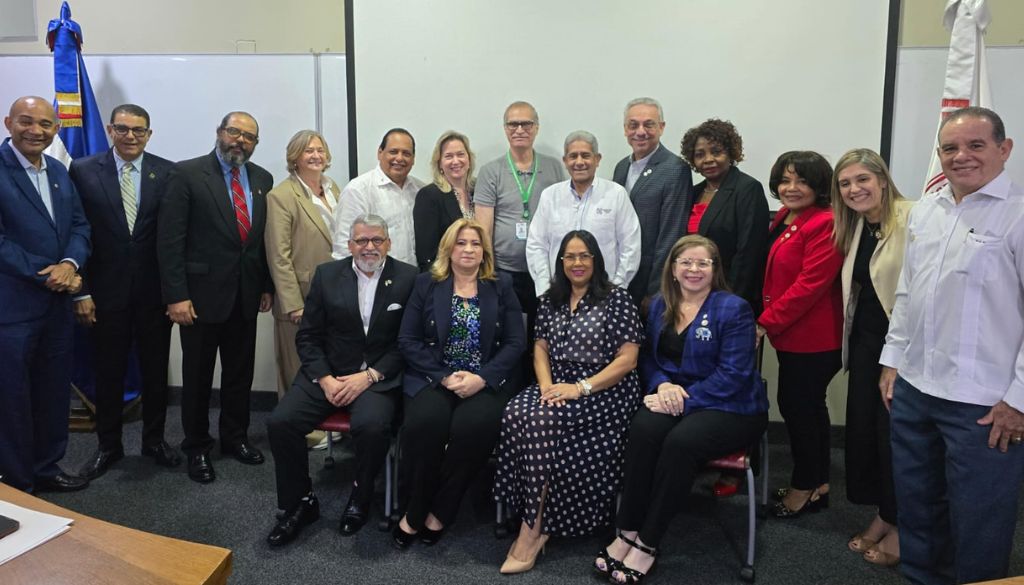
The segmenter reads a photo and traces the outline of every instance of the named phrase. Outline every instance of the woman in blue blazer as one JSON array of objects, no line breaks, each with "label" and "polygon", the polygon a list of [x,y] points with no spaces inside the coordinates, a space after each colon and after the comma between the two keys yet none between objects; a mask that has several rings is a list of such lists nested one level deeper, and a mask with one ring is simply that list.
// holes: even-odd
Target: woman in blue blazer
[{"label": "woman in blue blazer", "polygon": [[638,583],[653,565],[657,547],[703,463],[747,447],[757,441],[767,426],[768,403],[765,388],[756,369],[755,320],[748,302],[726,290],[725,276],[718,247],[709,239],[696,234],[682,237],[672,248],[662,273],[661,294],[651,303],[647,324],[647,342],[640,358],[641,375],[647,394],[631,424],[624,468],[624,487],[617,519],[618,537],[597,556],[594,566],[597,571],[610,574],[613,582]]},{"label": "woman in blue blazer", "polygon": [[462,496],[487,459],[499,437],[502,413],[506,403],[519,388],[519,363],[527,341],[521,307],[512,288],[511,278],[495,272],[493,250],[481,224],[465,218],[456,220],[443,234],[430,272],[420,274],[406,306],[398,343],[408,365],[402,382],[405,398],[405,420],[400,439],[405,472],[411,487],[405,515],[392,531],[394,546],[405,550],[417,537],[428,546],[437,542],[444,528],[454,520]]}]

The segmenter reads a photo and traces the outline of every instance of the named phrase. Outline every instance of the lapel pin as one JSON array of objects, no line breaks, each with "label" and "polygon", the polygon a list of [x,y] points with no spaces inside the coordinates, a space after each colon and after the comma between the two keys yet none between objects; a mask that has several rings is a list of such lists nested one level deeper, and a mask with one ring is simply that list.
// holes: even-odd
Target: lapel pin
[{"label": "lapel pin", "polygon": [[389,279],[385,281],[385,287],[387,287],[391,285],[392,283],[393,282]]},{"label": "lapel pin", "polygon": [[55,189],[59,189],[59,184],[55,183],[54,182],[53,186]]},{"label": "lapel pin", "polygon": [[156,178],[156,174],[154,172],[150,172],[148,175],[148,178],[151,179],[151,180]]},{"label": "lapel pin", "polygon": [[696,339],[700,341],[710,341],[712,338],[712,334],[711,330],[703,326],[696,329],[695,334]]},{"label": "lapel pin", "polygon": [[643,174],[644,177],[648,176],[652,173],[652,169],[649,168],[645,170]]}]

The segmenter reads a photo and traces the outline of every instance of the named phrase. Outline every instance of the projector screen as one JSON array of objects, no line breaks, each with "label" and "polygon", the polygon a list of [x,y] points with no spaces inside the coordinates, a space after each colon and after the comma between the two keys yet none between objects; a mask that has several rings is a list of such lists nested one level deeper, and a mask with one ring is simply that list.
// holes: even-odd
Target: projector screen
[{"label": "projector screen", "polygon": [[374,167],[380,137],[391,126],[407,127],[418,141],[415,176],[429,181],[428,159],[436,138],[449,127],[468,134],[479,165],[502,154],[507,147],[502,126],[503,109],[514,100],[527,100],[537,107],[541,124],[536,149],[561,157],[564,136],[580,128],[596,134],[604,157],[598,175],[610,178],[616,161],[630,153],[622,128],[624,103],[637,96],[651,96],[661,101],[667,123],[663,143],[678,154],[682,134],[711,116],[731,120],[743,136],[746,158],[739,167],[767,184],[770,167],[780,153],[794,149],[817,150],[834,162],[847,148],[860,147],[880,148],[889,0],[719,0],[714,2],[686,0],[649,0],[641,4],[619,0],[482,2],[478,0],[351,0],[357,141],[350,145],[358,157],[359,173]]}]

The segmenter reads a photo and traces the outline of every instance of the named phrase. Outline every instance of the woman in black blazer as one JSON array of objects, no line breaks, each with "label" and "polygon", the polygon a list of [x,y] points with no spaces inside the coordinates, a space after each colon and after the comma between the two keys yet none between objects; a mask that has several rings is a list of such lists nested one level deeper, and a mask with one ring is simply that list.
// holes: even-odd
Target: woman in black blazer
[{"label": "woman in black blazer", "polygon": [[502,412],[507,401],[520,389],[518,368],[526,340],[521,308],[508,276],[495,274],[493,250],[480,223],[465,218],[456,220],[442,235],[436,258],[429,273],[420,274],[406,307],[398,342],[407,363],[403,384],[405,399],[405,420],[400,439],[405,474],[411,488],[405,515],[392,531],[394,545],[403,550],[417,537],[427,545],[436,543],[445,527],[453,521],[465,491],[491,453],[499,436]]},{"label": "woman in black blazer", "polygon": [[413,213],[417,264],[421,272],[430,270],[438,251],[438,245],[443,234],[454,221],[460,218],[474,219],[473,200],[475,156],[470,148],[468,137],[458,132],[450,130],[442,134],[435,145],[431,158],[432,183],[424,187],[417,193]]},{"label": "woman in black blazer", "polygon": [[695,233],[713,240],[720,250],[727,283],[733,293],[747,300],[756,315],[760,313],[764,267],[768,249],[769,210],[763,186],[755,179],[739,170],[736,165],[743,160],[742,139],[731,122],[714,119],[710,119],[687,131],[682,140],[682,156],[693,169],[706,179],[695,186],[692,209],[688,210],[687,234]]}]

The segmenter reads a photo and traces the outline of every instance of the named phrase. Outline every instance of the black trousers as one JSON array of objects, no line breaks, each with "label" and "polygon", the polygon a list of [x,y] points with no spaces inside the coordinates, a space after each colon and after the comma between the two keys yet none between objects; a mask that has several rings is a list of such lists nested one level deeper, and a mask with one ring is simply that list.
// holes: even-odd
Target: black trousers
[{"label": "black trousers", "polygon": [[649,546],[658,547],[672,519],[679,510],[691,489],[696,475],[706,462],[756,444],[767,426],[768,414],[747,415],[711,410],[700,410],[681,417],[654,413],[642,405],[631,423],[624,467],[624,483],[617,520],[619,530],[639,531],[640,539]]},{"label": "black trousers", "polygon": [[453,522],[464,494],[493,451],[499,436],[503,410],[510,396],[487,387],[470,397],[463,400],[442,386],[431,385],[423,388],[415,397],[405,396],[404,421],[400,436],[402,465],[402,473],[409,488],[406,517],[411,529],[421,530],[427,517],[431,512],[446,527]]},{"label": "black trousers", "polygon": [[209,433],[209,403],[216,359],[219,351],[221,363],[220,405],[219,433],[222,446],[235,445],[246,440],[250,417],[250,395],[254,372],[256,327],[256,315],[246,316],[242,314],[238,298],[227,321],[220,323],[205,323],[197,320],[192,326],[179,326],[182,351],[182,424],[185,436],[181,448],[188,455],[210,452],[214,442]]},{"label": "black trousers", "polygon": [[849,373],[846,420],[846,441],[845,462],[847,497],[852,503],[878,506],[879,516],[890,524],[897,524],[897,514],[892,467],[892,452],[890,440],[890,420],[889,413],[881,399],[878,384],[881,372],[879,361],[884,339],[861,334],[855,330],[851,334],[849,344]]},{"label": "black trousers", "polygon": [[[267,421],[268,436],[275,463],[275,472],[279,509],[290,510],[311,490],[311,484],[305,436],[327,417],[338,409],[327,400],[322,389],[305,377],[301,370],[289,392],[285,393]],[[349,405],[351,433],[354,445],[356,468],[354,490],[352,496],[356,502],[365,507],[369,504],[372,498],[375,479],[385,461],[391,438],[391,433],[399,389],[381,392],[364,391]]]},{"label": "black trousers", "polygon": [[794,466],[790,482],[792,487],[801,490],[811,490],[829,481],[830,456],[830,420],[826,402],[827,386],[841,367],[841,349],[822,352],[800,353],[777,351],[779,364],[777,401],[788,431]]},{"label": "black trousers", "polygon": [[100,450],[121,450],[124,382],[133,345],[136,351],[142,382],[141,392],[143,413],[142,446],[152,446],[163,442],[168,396],[167,382],[171,324],[163,306],[144,306],[134,305],[125,310],[109,311],[97,310],[95,323],[92,328],[92,338],[95,350],[96,410],[96,428]]}]

